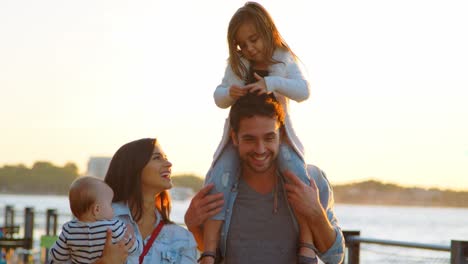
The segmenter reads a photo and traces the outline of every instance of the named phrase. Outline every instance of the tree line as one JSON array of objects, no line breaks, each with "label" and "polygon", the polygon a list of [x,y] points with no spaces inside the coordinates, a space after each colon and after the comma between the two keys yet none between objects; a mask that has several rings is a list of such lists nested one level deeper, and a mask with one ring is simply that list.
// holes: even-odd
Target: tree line
[{"label": "tree line", "polygon": [[334,194],[336,203],[361,204],[388,205],[417,206],[454,207],[468,207],[468,191],[441,190],[436,188],[426,189],[414,187],[403,187],[396,184],[379,182],[374,180],[365,181],[350,184],[338,185],[334,186]]},{"label": "tree line", "polygon": [[[70,184],[79,176],[78,167],[73,163],[68,163],[61,167],[46,161],[38,161],[30,168],[22,164],[16,165],[6,165],[0,168],[0,193],[25,194],[44,194],[67,195]],[[194,175],[179,175],[172,177],[172,179],[175,186],[192,188],[196,193],[203,185],[203,179],[200,178]]]},{"label": "tree line", "polygon": [[[428,206],[468,207],[468,191],[463,191],[442,190],[433,188],[427,189],[412,187],[413,188],[404,187],[394,184],[381,182],[373,180],[333,186],[335,200],[337,203],[360,204]],[[61,167],[45,161],[37,161],[30,169],[24,165],[6,165],[0,168],[0,193],[27,194],[48,194],[67,195],[69,187],[73,180],[80,176],[78,171],[78,167],[73,163],[68,163]],[[204,180],[196,175],[177,175],[172,177],[174,186],[191,188],[196,193],[203,185]]]}]

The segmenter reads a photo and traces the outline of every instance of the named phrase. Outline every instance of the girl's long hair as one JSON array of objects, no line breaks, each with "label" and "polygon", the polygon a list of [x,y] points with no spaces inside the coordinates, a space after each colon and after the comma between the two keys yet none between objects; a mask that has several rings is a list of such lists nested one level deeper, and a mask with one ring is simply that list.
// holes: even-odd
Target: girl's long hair
[{"label": "girl's long hair", "polygon": [[272,57],[275,49],[280,48],[288,51],[295,57],[296,57],[286,42],[280,34],[271,16],[263,6],[255,2],[246,2],[243,7],[239,8],[232,17],[229,24],[227,38],[229,50],[229,56],[228,63],[234,72],[240,79],[245,80],[249,70],[245,64],[241,62],[242,53],[238,48],[238,44],[235,39],[239,28],[246,23],[252,23],[260,37],[264,41],[265,53],[268,59],[268,62],[272,64],[279,63],[279,61],[275,61]]},{"label": "girl's long hair", "polygon": [[[145,138],[130,142],[120,147],[114,155],[111,161],[104,181],[111,187],[114,192],[113,202],[124,202],[128,204],[134,221],[140,220],[142,216],[143,200],[141,185],[141,178],[143,169],[150,160],[153,153],[154,147],[157,141],[155,138]],[[173,223],[170,221],[171,201],[169,192],[165,190],[155,196],[155,206],[161,214],[163,219],[167,223]]]}]

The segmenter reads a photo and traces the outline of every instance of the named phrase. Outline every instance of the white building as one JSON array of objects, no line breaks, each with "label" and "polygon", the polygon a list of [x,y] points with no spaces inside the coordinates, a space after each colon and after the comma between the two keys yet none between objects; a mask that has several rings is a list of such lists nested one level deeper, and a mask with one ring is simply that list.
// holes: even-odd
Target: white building
[{"label": "white building", "polygon": [[87,176],[91,176],[98,177],[104,179],[105,176],[107,172],[111,159],[110,157],[90,157],[87,168]]}]

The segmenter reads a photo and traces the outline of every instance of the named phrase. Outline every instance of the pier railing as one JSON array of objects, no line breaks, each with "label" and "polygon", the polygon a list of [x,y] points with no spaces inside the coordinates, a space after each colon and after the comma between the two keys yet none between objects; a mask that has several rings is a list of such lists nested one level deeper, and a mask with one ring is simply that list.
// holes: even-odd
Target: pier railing
[{"label": "pier railing", "polygon": [[24,208],[24,236],[20,238],[16,238],[15,234],[19,232],[19,226],[14,223],[15,214],[13,206],[5,206],[5,217],[4,226],[0,226],[0,231],[2,232],[2,236],[0,238],[0,248],[5,248],[5,249],[22,247],[21,248],[31,249],[33,245],[34,214],[34,208],[28,207]]},{"label": "pier railing", "polygon": [[[346,247],[346,251],[345,264],[360,264],[361,244],[370,244],[379,245],[387,247],[395,247],[419,249],[433,251],[441,251],[446,252],[450,257],[450,264],[468,264],[468,241],[464,241],[452,240],[450,245],[440,245],[415,242],[399,241],[373,238],[361,237],[360,231],[343,231]],[[19,226],[15,224],[15,214],[13,206],[5,206],[4,225],[2,228],[4,232],[3,237],[0,236],[0,249],[12,249],[17,248],[32,249],[33,245],[34,213],[34,208],[28,207],[24,209],[24,236],[18,238],[17,234]],[[57,210],[53,209],[47,209],[46,216],[45,236],[55,237],[57,234],[58,223],[57,218]],[[45,256],[46,264],[48,256],[46,248]],[[448,259],[443,262],[447,263]]]},{"label": "pier railing", "polygon": [[376,244],[386,246],[422,249],[436,251],[444,251],[450,253],[450,264],[468,264],[468,241],[464,241],[452,240],[450,245],[440,245],[411,242],[390,240],[361,237],[360,235],[360,231],[343,231],[346,247],[346,264],[360,264],[360,258],[361,244],[365,243],[368,244]]}]

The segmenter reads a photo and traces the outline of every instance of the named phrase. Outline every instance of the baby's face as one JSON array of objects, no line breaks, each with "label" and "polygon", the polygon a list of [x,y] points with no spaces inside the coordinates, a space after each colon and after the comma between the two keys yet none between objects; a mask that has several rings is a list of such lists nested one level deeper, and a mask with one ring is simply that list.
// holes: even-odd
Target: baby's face
[{"label": "baby's face", "polygon": [[107,184],[103,183],[99,185],[99,192],[98,196],[96,200],[96,204],[99,208],[98,213],[97,211],[96,216],[97,220],[109,220],[113,218],[114,214],[112,206],[112,202],[113,196],[114,195],[113,191]]}]

